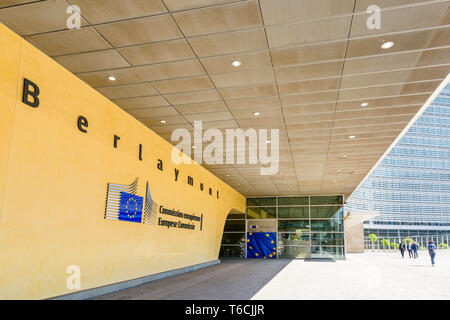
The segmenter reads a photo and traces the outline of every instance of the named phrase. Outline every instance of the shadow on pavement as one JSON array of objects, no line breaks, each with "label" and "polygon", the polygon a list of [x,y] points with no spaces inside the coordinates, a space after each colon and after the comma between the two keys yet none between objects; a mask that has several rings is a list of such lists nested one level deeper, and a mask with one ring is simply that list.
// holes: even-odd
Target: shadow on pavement
[{"label": "shadow on pavement", "polygon": [[222,259],[220,264],[180,275],[148,283],[94,298],[102,300],[177,300],[249,300],[292,261],[291,259],[262,260],[260,259],[229,259]]}]

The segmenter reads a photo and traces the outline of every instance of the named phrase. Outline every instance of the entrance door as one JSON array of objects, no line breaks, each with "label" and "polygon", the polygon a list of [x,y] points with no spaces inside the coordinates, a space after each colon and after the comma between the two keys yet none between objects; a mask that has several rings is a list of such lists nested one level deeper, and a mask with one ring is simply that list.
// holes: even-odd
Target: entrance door
[{"label": "entrance door", "polygon": [[264,259],[277,259],[276,230],[277,227],[275,219],[253,219],[251,220],[247,220],[247,258]]}]

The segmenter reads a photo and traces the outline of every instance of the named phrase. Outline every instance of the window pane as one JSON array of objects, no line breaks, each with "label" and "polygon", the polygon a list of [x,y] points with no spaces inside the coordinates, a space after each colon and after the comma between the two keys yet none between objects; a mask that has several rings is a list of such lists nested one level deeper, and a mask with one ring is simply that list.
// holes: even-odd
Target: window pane
[{"label": "window pane", "polygon": [[281,197],[279,198],[278,199],[278,205],[309,205],[309,197]]},{"label": "window pane", "polygon": [[308,214],[309,208],[307,207],[279,207],[278,210],[278,217],[281,218],[301,218],[308,219],[309,217],[309,212]]},{"label": "window pane", "polygon": [[224,231],[226,232],[229,231],[240,231],[245,232],[245,220],[226,220]]},{"label": "window pane", "polygon": [[221,246],[219,256],[222,257],[240,257],[241,253],[241,249],[240,246]]},{"label": "window pane", "polygon": [[272,219],[276,218],[276,208],[274,207],[248,207],[247,210],[247,219]]},{"label": "window pane", "polygon": [[313,246],[316,245],[338,245],[343,246],[344,244],[344,234],[342,233],[312,233],[311,236],[311,243]]},{"label": "window pane", "polygon": [[290,245],[305,246],[309,246],[309,240],[310,238],[309,231],[305,232],[291,233],[279,233],[278,241],[279,245]]},{"label": "window pane", "polygon": [[311,205],[317,205],[336,204],[343,204],[343,201],[342,196],[312,196],[311,199]]},{"label": "window pane", "polygon": [[279,231],[300,232],[309,232],[309,220],[278,220],[278,229]]},{"label": "window pane", "polygon": [[311,207],[311,218],[343,218],[343,207],[341,206],[326,206],[322,207]]},{"label": "window pane", "polygon": [[223,236],[222,241],[222,245],[227,244],[235,244],[239,245],[241,243],[245,243],[245,233],[224,233]]},{"label": "window pane", "polygon": [[331,219],[329,220],[311,220],[311,230],[314,231],[327,231],[342,232],[343,230],[343,221],[340,219]]},{"label": "window pane", "polygon": [[310,250],[309,246],[281,246],[279,252],[279,258],[285,258],[302,259],[309,258],[310,256]]},{"label": "window pane", "polygon": [[311,249],[311,258],[327,258],[340,259],[344,259],[344,247],[336,247],[316,246],[312,246]]},{"label": "window pane", "polygon": [[276,198],[274,197],[270,198],[247,198],[247,206],[275,206],[276,204]]},{"label": "window pane", "polygon": [[232,213],[234,214],[229,214],[227,217],[227,219],[245,219],[245,214],[243,213]]}]

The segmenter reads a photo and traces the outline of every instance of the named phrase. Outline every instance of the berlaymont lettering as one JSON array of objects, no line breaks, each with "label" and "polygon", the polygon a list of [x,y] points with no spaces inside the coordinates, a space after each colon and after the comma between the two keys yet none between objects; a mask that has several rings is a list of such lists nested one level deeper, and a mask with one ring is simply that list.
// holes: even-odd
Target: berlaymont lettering
[{"label": "berlaymont lettering", "polygon": [[[143,220],[143,198],[135,194],[138,181],[136,178],[136,182],[129,186],[116,184],[108,184],[107,202],[106,207],[105,219],[143,223],[151,224],[154,220],[155,213],[151,211],[152,200],[148,182],[147,183],[145,206],[145,216]],[[41,91],[38,85],[32,81],[25,78],[23,82],[23,89],[22,102],[27,105],[33,108],[38,108],[40,103],[39,96]],[[175,222],[159,218],[157,225],[169,228],[179,228],[191,230],[195,229],[195,224],[183,223],[181,221]],[[80,131],[86,134],[88,133],[89,121],[85,116],[79,116],[77,120],[77,126]],[[201,218],[186,214],[175,215],[181,218],[203,222],[203,214],[201,214]],[[143,161],[143,145],[139,144],[138,160]],[[118,147],[117,141],[121,139],[115,133],[113,136],[113,147],[117,149]],[[159,171],[163,171],[164,166],[162,160],[158,159],[156,165]],[[188,185],[194,186],[194,178],[188,175],[187,180]],[[163,210],[161,205],[160,213],[169,214],[174,215],[168,212],[180,212],[164,209]],[[178,182],[179,170],[175,169],[174,179]],[[198,191],[203,191],[203,183],[200,182]],[[216,192],[216,199],[220,198],[218,189]],[[202,231],[202,222],[199,228]]]},{"label": "berlaymont lettering", "polygon": [[[175,164],[171,158],[173,146],[168,142],[20,37],[0,23],[0,271],[0,299],[35,299],[50,298],[97,288],[173,270],[217,261],[226,217],[231,212],[245,212],[245,197],[198,164]],[[78,282],[69,282],[74,272],[80,275]],[[12,283],[9,279],[22,279]]]}]

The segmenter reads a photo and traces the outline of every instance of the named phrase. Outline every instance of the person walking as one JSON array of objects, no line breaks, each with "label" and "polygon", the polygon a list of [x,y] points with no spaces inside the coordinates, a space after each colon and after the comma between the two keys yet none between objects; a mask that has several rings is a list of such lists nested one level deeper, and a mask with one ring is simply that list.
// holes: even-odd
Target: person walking
[{"label": "person walking", "polygon": [[413,256],[412,244],[413,243],[409,242],[407,244],[408,255],[409,253],[409,258],[412,258]]},{"label": "person walking", "polygon": [[435,259],[437,247],[433,242],[434,241],[430,241],[428,245],[428,251],[431,259],[432,267],[435,267]]},{"label": "person walking", "polygon": [[414,241],[413,240],[412,246],[413,256],[414,258],[418,258],[418,248],[419,248],[417,243]]},{"label": "person walking", "polygon": [[402,240],[400,244],[399,245],[399,249],[401,253],[402,257],[403,259],[404,257],[404,253],[406,249],[406,246],[403,240]]}]

